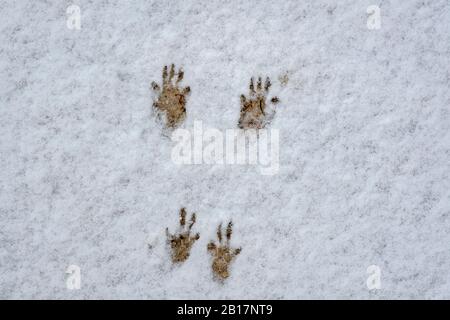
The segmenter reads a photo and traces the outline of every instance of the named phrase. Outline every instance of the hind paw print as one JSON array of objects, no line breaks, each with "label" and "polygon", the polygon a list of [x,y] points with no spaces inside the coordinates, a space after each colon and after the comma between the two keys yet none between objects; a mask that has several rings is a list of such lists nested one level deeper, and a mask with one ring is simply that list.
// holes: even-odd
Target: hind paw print
[{"label": "hind paw print", "polygon": [[200,238],[200,234],[191,235],[191,230],[196,221],[196,215],[197,214],[193,213],[189,222],[188,226],[186,226],[186,211],[184,207],[180,211],[180,231],[175,234],[170,234],[167,227],[166,230],[167,240],[171,247],[172,253],[172,259],[173,263],[178,263],[183,262],[189,257],[191,248],[195,242]]},{"label": "hind paw print", "polygon": [[[248,99],[245,95],[241,95],[241,105],[240,116],[238,124],[238,127],[242,129],[260,129],[265,127],[272,119],[275,112],[273,108],[270,108],[266,100],[271,84],[269,77],[267,77],[263,86],[261,77],[259,77],[255,89],[254,80],[255,79],[251,78],[249,88],[249,95]],[[273,105],[279,102],[278,97],[274,97],[270,101]]]},{"label": "hind paw print", "polygon": [[168,66],[164,66],[162,74],[163,81],[162,85],[162,89],[156,82],[152,82],[152,88],[158,96],[157,100],[153,103],[153,107],[159,112],[159,115],[165,115],[165,125],[170,128],[175,128],[183,122],[186,116],[186,98],[190,91],[190,87],[180,87],[180,83],[183,79],[184,73],[181,68],[176,75],[175,72],[175,67],[173,63],[168,71]]},{"label": "hind paw print", "polygon": [[233,225],[230,220],[226,229],[226,241],[227,242],[223,243],[222,229],[222,224],[219,225],[217,231],[217,236],[220,243],[216,244],[212,241],[208,244],[207,249],[213,256],[212,268],[215,276],[217,278],[220,280],[224,280],[229,277],[229,268],[231,263],[236,256],[241,252],[241,248],[233,249],[230,246],[230,241],[232,233],[232,229]]}]

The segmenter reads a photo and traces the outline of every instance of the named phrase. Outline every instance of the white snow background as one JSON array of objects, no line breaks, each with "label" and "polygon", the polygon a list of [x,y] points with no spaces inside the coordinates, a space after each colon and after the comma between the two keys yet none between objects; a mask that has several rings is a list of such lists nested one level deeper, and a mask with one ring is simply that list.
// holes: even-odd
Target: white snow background
[{"label": "white snow background", "polygon": [[[390,298],[450,298],[450,117],[450,4],[447,0],[363,1],[274,1],[51,1],[0,1],[0,162],[0,297],[73,299],[96,298],[208,298]],[[170,159],[173,142],[165,136],[150,110],[154,97],[150,89],[151,81],[161,82],[162,66],[172,63],[185,69],[184,85],[191,86],[184,128],[192,128],[195,119],[218,129],[236,128],[239,112],[239,95],[247,94],[250,76],[271,76],[272,90],[281,100],[271,127],[280,130],[280,173],[265,177],[252,166],[175,165]],[[233,247],[243,247],[232,265],[231,276],[223,285],[213,280],[207,243],[214,239],[218,223],[234,219]],[[179,209],[183,206],[199,215],[193,231],[201,234],[185,264],[172,266],[163,230],[176,231]],[[73,263],[81,268],[81,290],[67,290],[65,269]],[[71,3],[81,7],[81,31],[66,27],[66,9]],[[370,4],[381,7],[381,30],[368,30],[366,9]],[[381,270],[381,290],[368,290],[366,268],[377,264]],[[290,82],[283,88],[277,78],[287,72]]]}]

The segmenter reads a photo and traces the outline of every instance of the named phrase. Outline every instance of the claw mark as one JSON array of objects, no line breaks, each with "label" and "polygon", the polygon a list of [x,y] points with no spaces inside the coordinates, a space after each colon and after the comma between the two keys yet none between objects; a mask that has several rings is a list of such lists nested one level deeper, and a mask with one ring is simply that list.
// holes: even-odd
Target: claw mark
[{"label": "claw mark", "polygon": [[186,97],[190,91],[190,87],[180,88],[179,83],[183,80],[184,74],[184,70],[179,69],[176,80],[174,82],[175,72],[175,65],[171,64],[169,71],[167,66],[164,66],[162,74],[163,81],[162,90],[158,84],[152,81],[152,88],[158,95],[158,99],[153,103],[153,107],[161,114],[165,114],[166,122],[166,126],[170,128],[174,128],[181,124],[185,118],[186,114]]},{"label": "claw mark", "polygon": [[[255,90],[254,80],[253,76],[250,80],[249,89],[249,96],[248,100],[243,94],[240,98],[241,103],[240,118],[239,117],[238,127],[242,129],[260,129],[265,127],[270,122],[274,115],[274,110],[268,110],[266,101],[268,92],[271,85],[270,79],[267,77],[264,83],[264,88],[263,85],[262,77],[258,77]],[[274,97],[270,101],[273,105],[279,102],[278,97]]]},{"label": "claw mark", "polygon": [[185,261],[189,256],[192,245],[200,238],[199,232],[192,236],[190,233],[192,228],[196,221],[196,214],[194,213],[192,214],[188,228],[186,230],[186,211],[184,207],[180,211],[180,231],[176,234],[170,234],[167,227],[166,230],[167,240],[171,247],[172,251],[172,259],[173,263],[177,263]]},{"label": "claw mark", "polygon": [[219,224],[217,231],[217,237],[219,242],[217,245],[212,241],[208,244],[207,249],[213,256],[212,268],[214,274],[217,279],[222,281],[229,277],[229,267],[233,259],[241,252],[241,248],[233,249],[230,246],[230,241],[232,233],[232,229],[233,225],[231,221],[227,224],[226,233],[226,242],[227,243],[223,244],[222,228],[222,224]]}]

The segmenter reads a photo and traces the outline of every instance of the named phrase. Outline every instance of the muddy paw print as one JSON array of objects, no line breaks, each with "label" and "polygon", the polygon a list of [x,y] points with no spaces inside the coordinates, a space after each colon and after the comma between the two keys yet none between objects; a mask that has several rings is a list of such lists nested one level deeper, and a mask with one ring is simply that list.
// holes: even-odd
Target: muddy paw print
[{"label": "muddy paw print", "polygon": [[185,118],[186,114],[186,98],[190,90],[190,86],[182,88],[179,85],[184,76],[184,72],[180,68],[177,74],[175,74],[175,66],[172,64],[168,73],[168,66],[164,66],[162,75],[163,81],[162,88],[156,83],[152,81],[152,88],[158,96],[157,100],[154,102],[153,106],[157,111],[159,115],[165,115],[165,122],[167,127],[174,128],[181,124]]},{"label": "muddy paw print", "polygon": [[172,253],[172,259],[173,263],[177,263],[185,261],[189,257],[191,248],[192,246],[200,237],[199,233],[192,236],[190,233],[192,228],[196,221],[196,216],[194,212],[192,215],[188,226],[186,228],[186,211],[184,207],[180,211],[180,231],[176,234],[170,234],[167,227],[166,230],[167,240],[171,247]]},{"label": "muddy paw print", "polygon": [[212,267],[215,277],[220,280],[224,280],[229,277],[229,267],[233,259],[241,252],[241,248],[233,249],[229,245],[232,232],[232,222],[230,221],[226,229],[226,240],[225,244],[223,243],[222,230],[222,224],[219,225],[217,231],[217,235],[219,242],[217,245],[213,242],[210,242],[207,247],[208,251],[213,255]]},{"label": "muddy paw print", "polygon": [[[241,94],[241,103],[240,118],[237,126],[242,129],[260,129],[265,127],[272,119],[275,113],[275,110],[269,106],[266,100],[271,84],[270,79],[267,77],[263,87],[262,79],[259,77],[255,89],[253,77],[251,79],[249,89],[250,93],[248,98]],[[274,97],[269,101],[273,104],[279,103],[278,97]]]}]

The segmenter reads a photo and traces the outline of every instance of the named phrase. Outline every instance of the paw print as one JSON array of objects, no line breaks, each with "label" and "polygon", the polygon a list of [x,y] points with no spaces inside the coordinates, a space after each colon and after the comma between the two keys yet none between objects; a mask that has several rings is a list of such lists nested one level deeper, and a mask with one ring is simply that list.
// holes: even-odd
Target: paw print
[{"label": "paw print", "polygon": [[167,227],[166,230],[167,240],[171,247],[172,253],[172,259],[173,263],[183,262],[189,257],[191,248],[192,246],[200,237],[199,233],[192,236],[190,234],[192,227],[196,221],[196,215],[194,212],[192,215],[188,226],[186,228],[186,211],[184,207],[180,211],[180,231],[176,234],[170,234]]},{"label": "paw print", "polygon": [[[242,129],[260,129],[265,127],[272,119],[275,113],[274,109],[268,107],[268,105],[266,101],[268,92],[271,85],[270,79],[267,77],[263,87],[262,80],[260,76],[256,85],[256,91],[254,85],[254,79],[251,78],[249,89],[250,92],[248,100],[244,95],[241,95],[241,103],[240,118],[237,126]],[[278,97],[274,97],[270,100],[273,105],[279,102]]]},{"label": "paw print", "polygon": [[153,106],[160,114],[164,114],[166,118],[166,126],[170,128],[174,128],[181,124],[185,118],[186,114],[186,98],[190,91],[190,86],[182,88],[179,85],[184,76],[184,72],[180,68],[175,78],[175,66],[172,64],[168,73],[168,66],[164,66],[162,76],[163,79],[162,90],[158,84],[152,81],[152,88],[157,95],[158,93],[158,99],[154,102]]},{"label": "paw print", "polygon": [[230,248],[229,244],[232,233],[232,222],[230,221],[226,229],[226,242],[227,243],[223,244],[222,229],[222,224],[219,225],[217,231],[217,236],[219,241],[218,245],[211,241],[207,247],[208,250],[213,256],[212,268],[215,276],[220,280],[224,280],[229,277],[229,267],[233,259],[241,252],[241,248],[234,249]]}]

